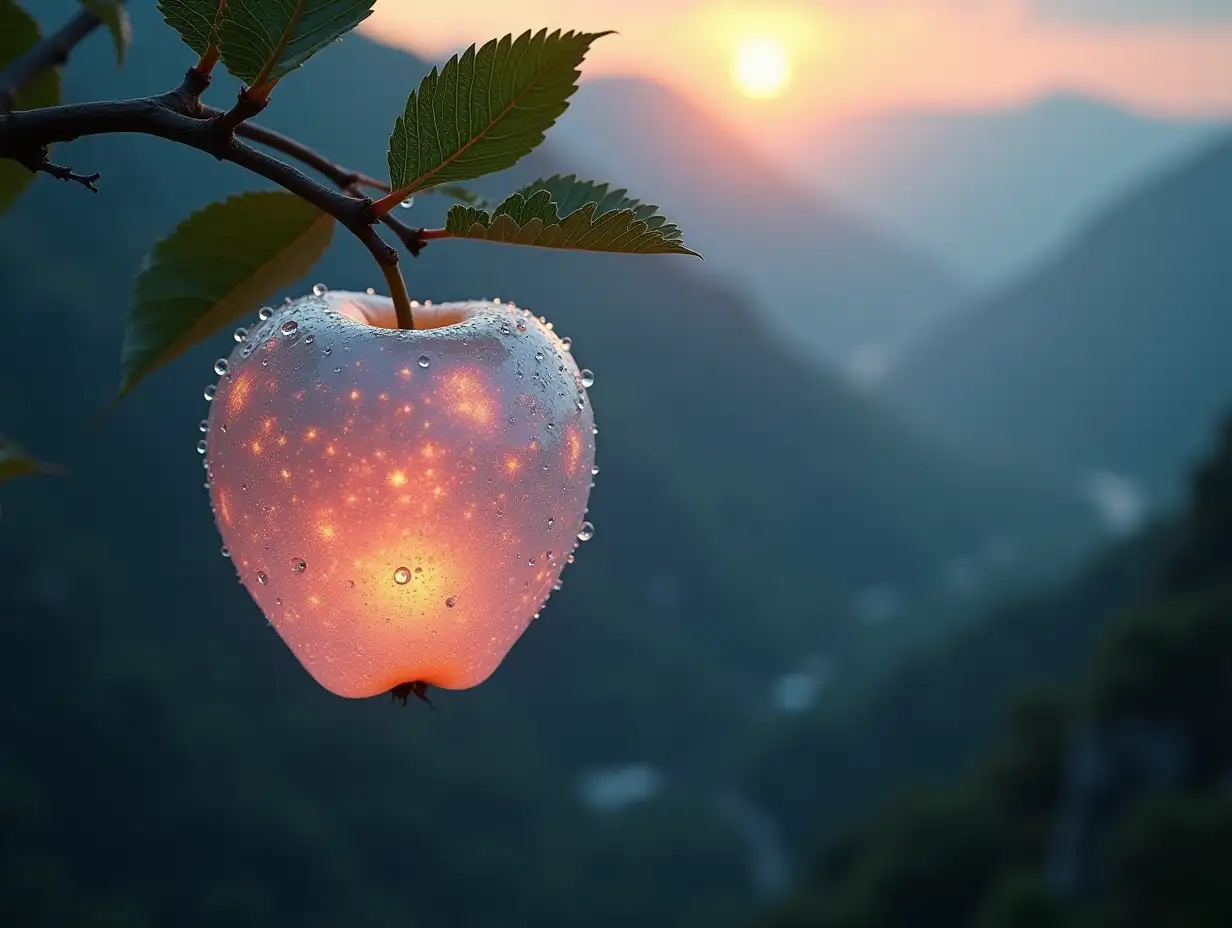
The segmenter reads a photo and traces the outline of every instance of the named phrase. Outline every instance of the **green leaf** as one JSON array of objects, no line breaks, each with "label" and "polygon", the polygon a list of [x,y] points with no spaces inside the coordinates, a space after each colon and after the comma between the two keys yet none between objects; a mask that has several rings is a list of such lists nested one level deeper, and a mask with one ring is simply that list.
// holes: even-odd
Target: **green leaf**
[{"label": "green leaf", "polygon": [[546,190],[555,202],[558,213],[566,217],[588,203],[597,203],[596,218],[614,210],[632,210],[638,219],[646,222],[650,229],[660,232],[666,239],[679,240],[683,237],[680,229],[660,215],[658,206],[643,203],[628,196],[626,189],[611,189],[609,184],[579,180],[574,174],[564,175],[557,174],[548,178],[537,180],[518,191],[525,197],[531,197],[536,191]]},{"label": "green leaf", "polygon": [[[0,71],[37,43],[41,36],[37,22],[12,0],[0,0]],[[58,105],[60,98],[59,69],[46,69],[25,85],[15,97],[14,106],[16,110],[37,108]],[[8,208],[33,179],[33,173],[15,161],[4,159],[0,161],[0,213]]]},{"label": "green leaf", "polygon": [[[621,195],[615,202],[626,204],[603,210],[599,201],[588,201],[562,218],[549,189],[540,189],[528,196],[521,192],[512,194],[492,214],[470,206],[454,206],[449,212],[445,230],[451,237],[552,248],[618,253],[700,255],[684,246],[679,229],[657,213],[657,208],[644,206]],[[606,186],[592,185],[596,191],[605,190],[599,199],[611,202],[614,195],[606,195]]]},{"label": "green leaf", "polygon": [[117,399],[145,376],[226,325],[250,312],[277,292],[301,279],[326,250],[332,237],[334,220],[293,194],[277,191],[241,194],[203,208],[184,220],[168,237],[157,244],[136,281],[122,355],[123,379]]},{"label": "green leaf", "polygon": [[43,473],[61,475],[65,473],[64,469],[56,465],[44,463],[31,456],[13,441],[0,434],[0,482],[27,475]]},{"label": "green leaf", "polygon": [[221,58],[230,73],[254,88],[270,81],[276,81],[298,68],[314,54],[356,26],[370,15],[374,0],[230,0],[219,28]]},{"label": "green leaf", "polygon": [[452,57],[439,72],[435,68],[423,79],[417,92],[412,92],[390,138],[388,160],[393,192],[385,201],[394,203],[421,189],[472,179],[510,167],[540,144],[546,132],[567,107],[569,98],[575,92],[581,64],[593,41],[609,33],[541,32],[490,41],[477,51],[473,45],[460,56]]},{"label": "green leaf", "polygon": [[126,57],[127,50],[132,38],[132,27],[127,10],[122,0],[82,0],[83,5],[98,18],[101,23],[106,26],[112,36],[116,52],[118,66],[122,67]]},{"label": "green leaf", "polygon": [[222,14],[224,0],[159,0],[157,7],[167,24],[171,26],[191,49],[199,55],[204,54],[208,47],[217,43],[217,26]]}]

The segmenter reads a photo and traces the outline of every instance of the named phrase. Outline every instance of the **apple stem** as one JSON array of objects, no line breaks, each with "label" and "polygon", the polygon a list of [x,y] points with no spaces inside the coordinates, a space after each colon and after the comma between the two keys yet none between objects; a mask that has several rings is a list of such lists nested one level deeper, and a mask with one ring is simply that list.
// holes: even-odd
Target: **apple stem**
[{"label": "apple stem", "polygon": [[381,269],[386,279],[394,306],[399,329],[411,330],[415,328],[410,298],[398,264],[388,265],[382,264]]}]

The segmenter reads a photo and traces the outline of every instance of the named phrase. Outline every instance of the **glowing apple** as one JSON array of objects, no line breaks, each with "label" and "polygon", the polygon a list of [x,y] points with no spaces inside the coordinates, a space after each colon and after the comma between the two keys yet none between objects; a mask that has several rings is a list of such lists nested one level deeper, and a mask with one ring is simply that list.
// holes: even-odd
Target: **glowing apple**
[{"label": "glowing apple", "polygon": [[220,375],[206,428],[205,454],[215,519],[241,580],[279,634],[318,683],[342,697],[366,697],[419,681],[452,690],[476,686],[491,674],[547,600],[575,546],[592,531],[584,521],[594,459],[593,416],[585,388],[591,381],[578,370],[567,343],[527,311],[489,301],[415,306],[415,331],[398,331],[391,300],[362,294],[321,292],[267,315],[218,368]]}]

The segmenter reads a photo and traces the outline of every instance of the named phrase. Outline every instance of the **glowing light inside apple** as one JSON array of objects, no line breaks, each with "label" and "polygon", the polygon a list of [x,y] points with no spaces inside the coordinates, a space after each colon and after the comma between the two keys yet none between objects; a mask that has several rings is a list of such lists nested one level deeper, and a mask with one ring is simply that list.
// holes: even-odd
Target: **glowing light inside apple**
[{"label": "glowing light inside apple", "polygon": [[791,67],[789,55],[780,40],[768,37],[749,37],[738,43],[732,63],[732,76],[737,89],[746,97],[763,99],[780,96],[786,89],[790,81]]},{"label": "glowing light inside apple", "polygon": [[416,680],[451,689],[471,688],[491,674],[546,601],[583,529],[594,458],[593,416],[581,373],[563,342],[546,325],[525,311],[485,301],[417,307],[415,331],[398,331],[388,299],[329,292],[298,301],[275,313],[248,334],[229,358],[207,421],[206,458],[216,522],[239,576],[272,625],[317,681],[339,696],[368,697]]}]

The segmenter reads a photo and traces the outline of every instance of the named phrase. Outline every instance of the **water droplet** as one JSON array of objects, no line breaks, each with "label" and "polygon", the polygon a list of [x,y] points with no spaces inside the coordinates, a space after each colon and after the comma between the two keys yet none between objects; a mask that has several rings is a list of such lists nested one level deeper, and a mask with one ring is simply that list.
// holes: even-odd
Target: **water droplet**
[{"label": "water droplet", "polygon": [[595,530],[593,524],[587,521],[582,523],[582,524],[577,535],[578,540],[584,542],[591,540],[593,538]]},{"label": "water droplet", "polygon": [[566,337],[561,338],[561,346],[563,350],[567,352],[571,351],[572,342],[571,338],[566,336]]},{"label": "water droplet", "polygon": [[233,337],[236,342],[243,342],[247,337],[248,332],[246,328],[240,327],[235,330]]},{"label": "water droplet", "polygon": [[425,368],[429,367],[430,361],[427,355],[421,355],[418,359],[418,364],[421,368]]},{"label": "water droplet", "polygon": [[281,598],[282,597],[276,597],[275,601],[276,605],[277,605],[281,606],[283,602]]},{"label": "water droplet", "polygon": [[579,397],[576,401],[576,408],[580,411],[584,410],[585,407],[585,403],[582,397]]},{"label": "water droplet", "polygon": [[376,293],[375,288],[371,287],[367,287],[365,291],[366,294],[373,297]]},{"label": "water droplet", "polygon": [[403,585],[409,583],[412,577],[411,572],[405,567],[400,567],[395,570],[393,577],[396,584]]},{"label": "water droplet", "polygon": [[322,283],[317,283],[312,286],[312,294],[317,297],[321,297],[328,293],[328,287]]},{"label": "water droplet", "polygon": [[452,608],[456,605],[457,601],[457,596],[451,596],[446,599],[445,604],[448,608]]},{"label": "water droplet", "polygon": [[346,583],[348,589],[353,589],[355,586],[355,582],[352,580],[348,580]]},{"label": "water droplet", "polygon": [[533,556],[528,558],[528,565],[532,566],[536,565],[537,559]]},{"label": "water droplet", "polygon": [[280,326],[280,332],[285,336],[292,336],[298,329],[298,323],[293,320],[287,320]]},{"label": "water droplet", "polygon": [[228,363],[226,359],[219,358],[214,365],[214,371],[217,375],[221,376],[226,374],[228,369]]},{"label": "water droplet", "polygon": [[257,572],[257,578],[258,582],[262,585],[266,585],[268,582],[268,577],[266,573],[262,571]]},{"label": "water droplet", "polygon": [[581,382],[584,387],[589,388],[594,385],[595,377],[593,372],[588,369],[583,369],[581,372]]},{"label": "water droplet", "polygon": [[205,434],[208,430],[209,426],[208,420],[204,419],[199,422],[199,431]]},{"label": "water droplet", "polygon": [[333,368],[333,372],[336,374],[341,373],[342,369],[340,366]]},{"label": "water droplet", "polygon": [[409,209],[413,207],[414,203],[414,196],[405,199],[399,204],[401,208],[405,209]]},{"label": "water droplet", "polygon": [[215,397],[217,390],[215,385],[212,384],[205,387],[203,394],[206,401],[212,401]]},{"label": "water droplet", "polygon": [[291,562],[291,570],[295,573],[301,573],[305,571],[307,566],[306,561],[301,558],[294,558]]},{"label": "water droplet", "polygon": [[230,558],[230,551],[228,547],[224,546],[220,549],[221,556],[225,558]]},{"label": "water droplet", "polygon": [[552,584],[552,591],[560,591],[563,587],[563,582],[558,581]]},{"label": "water droplet", "polygon": [[567,564],[573,564],[575,561],[575,556],[571,553],[567,558]]},{"label": "water droplet", "polygon": [[527,328],[525,322],[519,319],[516,324],[516,328],[517,332],[522,333],[526,332]]},{"label": "water droplet", "polygon": [[592,476],[597,476],[600,471],[599,467],[596,465],[591,467],[591,472]]},{"label": "water droplet", "polygon": [[327,346],[323,349],[323,353],[326,357],[332,353],[332,347]]},{"label": "water droplet", "polygon": [[535,360],[538,362],[542,361],[544,357],[543,352],[537,351],[535,354]]},{"label": "water droplet", "polygon": [[314,343],[315,339],[315,334],[310,333],[305,337],[304,342],[306,344],[310,344]]},{"label": "water droplet", "polygon": [[536,620],[540,618],[540,613],[536,612],[537,613],[534,613],[532,619]]},{"label": "water droplet", "polygon": [[258,311],[258,318],[262,321],[266,321],[273,315],[274,311],[272,307],[264,306]]},{"label": "water droplet", "polygon": [[423,568],[421,567],[417,567],[414,569],[414,573],[419,574],[423,572]]},{"label": "water droplet", "polygon": [[501,334],[506,335],[510,334],[510,330],[508,325],[505,323],[500,324],[500,330]]},{"label": "water droplet", "polygon": [[206,453],[207,447],[206,441],[203,439],[198,442],[196,447],[197,453],[203,455]]},{"label": "water droplet", "polygon": [[554,519],[553,518],[549,518],[545,521],[548,528],[549,528],[553,527],[554,523]]}]

